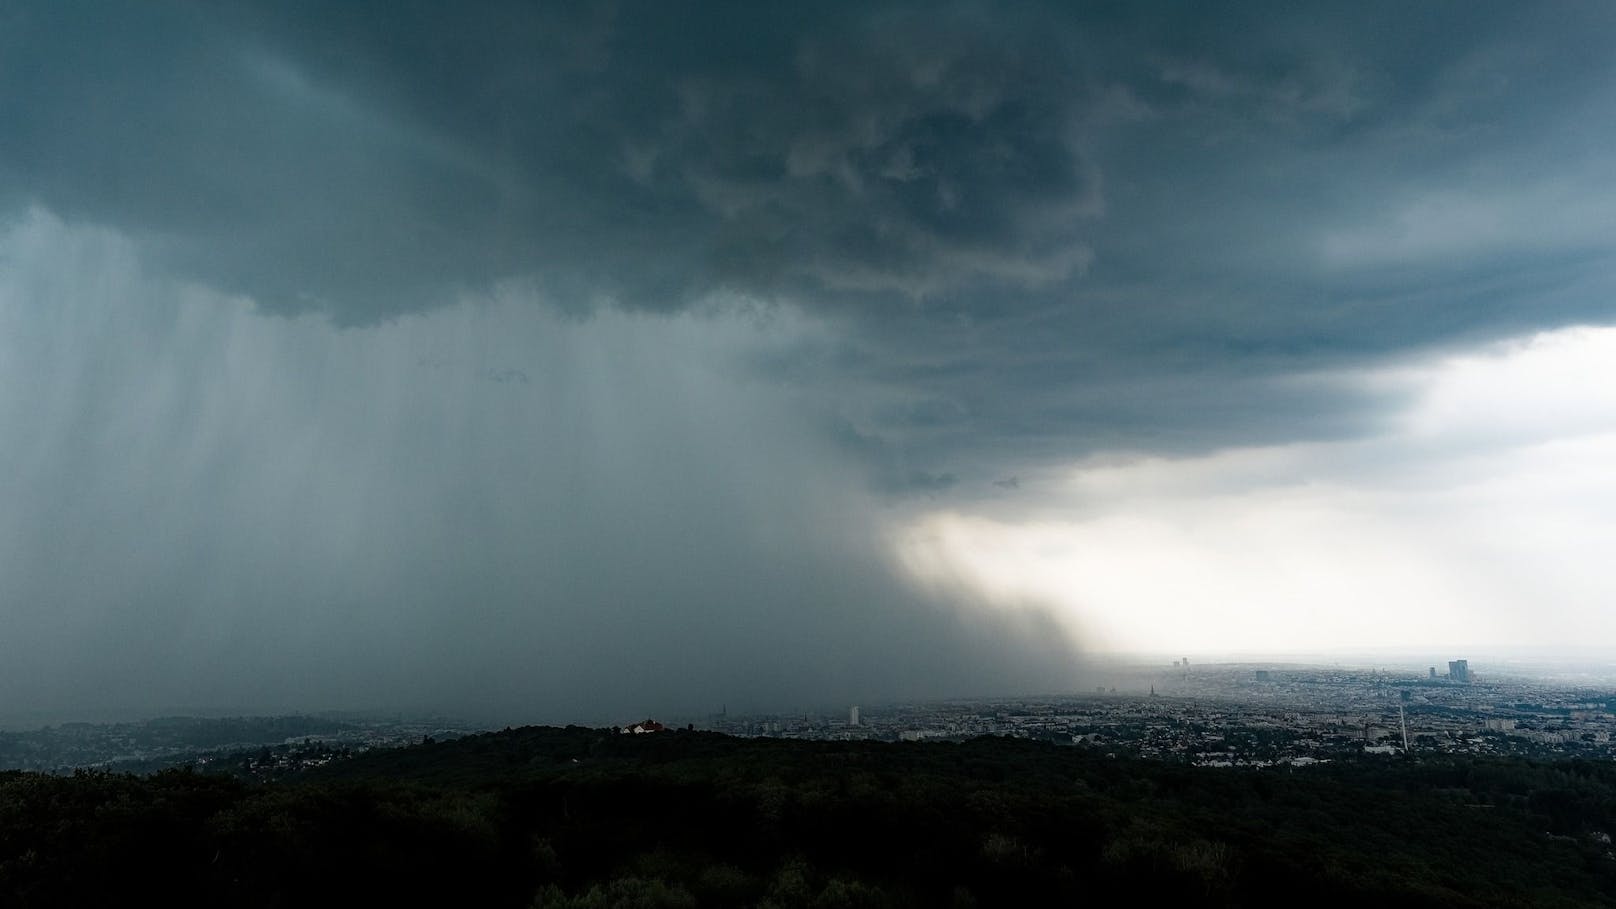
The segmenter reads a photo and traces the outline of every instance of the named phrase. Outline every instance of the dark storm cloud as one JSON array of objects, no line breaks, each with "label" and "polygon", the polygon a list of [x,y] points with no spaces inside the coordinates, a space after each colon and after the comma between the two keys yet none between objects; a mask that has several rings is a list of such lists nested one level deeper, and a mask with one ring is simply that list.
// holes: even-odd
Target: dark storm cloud
[{"label": "dark storm cloud", "polygon": [[[1292,5],[1056,6],[564,4],[59,4],[11,7],[3,37],[0,165],[8,198],[123,231],[180,274],[249,296],[270,312],[324,312],[341,324],[366,324],[516,280],[580,311],[606,301],[667,311],[719,292],[786,301],[848,324],[848,348],[805,367],[813,378],[893,393],[846,417],[883,445],[937,444],[914,469],[941,475],[963,439],[1052,433],[1081,448],[1093,433],[1151,447],[1175,435],[1191,448],[1358,426],[1351,399],[1292,406],[1292,424],[1270,420],[1285,393],[1258,379],[1439,343],[1610,317],[1610,192],[1613,16],[1609,6],[1480,4],[1302,10]],[[1140,382],[1217,398],[1230,380],[1253,405],[1157,409],[1135,400],[1118,415],[1094,389]]]},{"label": "dark storm cloud", "polygon": [[18,13],[7,56],[12,187],[53,209],[143,234],[180,265],[275,309],[323,309],[342,321],[365,321],[446,301],[454,291],[509,277],[535,277],[587,303],[604,294],[633,305],[673,308],[721,287],[766,294],[788,289],[915,296],[965,279],[1048,285],[1067,276],[1085,259],[1071,223],[1094,205],[1098,189],[1072,141],[1074,80],[1052,47],[1029,46],[1025,26],[1001,26],[986,16],[832,14],[815,21],[742,7],[545,10],[522,4],[481,6],[468,15],[445,5],[319,5],[219,13],[185,5],[149,8],[55,7]]}]

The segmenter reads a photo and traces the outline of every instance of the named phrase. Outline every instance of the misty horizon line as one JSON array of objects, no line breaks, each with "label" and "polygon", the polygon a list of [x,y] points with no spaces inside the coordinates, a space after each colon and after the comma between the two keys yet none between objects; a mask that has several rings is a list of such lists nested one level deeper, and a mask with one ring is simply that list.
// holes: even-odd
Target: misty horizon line
[{"label": "misty horizon line", "polygon": [[[1521,671],[1544,681],[1555,677],[1553,670],[1608,669],[1603,681],[1616,686],[1616,659],[1595,647],[1450,648],[1451,655],[1426,647],[1389,647],[1370,650],[1312,651],[1285,654],[1225,652],[1116,652],[1085,657],[1086,676],[1065,689],[959,693],[907,698],[876,695],[849,702],[754,703],[740,698],[711,705],[649,706],[639,711],[578,712],[567,715],[482,715],[423,705],[320,706],[171,704],[147,710],[116,709],[56,711],[23,709],[0,713],[0,731],[22,731],[77,723],[96,724],[144,723],[166,719],[220,720],[238,718],[309,717],[338,720],[444,721],[487,730],[526,726],[609,728],[649,717],[683,722],[724,715],[838,715],[855,705],[867,713],[891,706],[1092,697],[1102,671],[1181,670],[1176,661],[1188,659],[1190,670],[1233,667],[1407,671],[1418,675],[1433,667],[1445,678],[1449,660],[1469,660],[1471,674],[1483,682],[1494,681],[1501,669],[1506,679],[1520,678]],[[1147,683],[1130,684],[1114,678],[1105,693],[1134,696],[1146,692]]]}]

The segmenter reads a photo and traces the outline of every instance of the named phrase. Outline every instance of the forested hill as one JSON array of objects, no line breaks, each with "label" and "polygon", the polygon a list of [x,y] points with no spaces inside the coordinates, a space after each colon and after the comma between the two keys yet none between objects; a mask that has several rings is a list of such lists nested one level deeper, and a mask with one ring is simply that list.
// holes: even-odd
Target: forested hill
[{"label": "forested hill", "polygon": [[1304,900],[1384,906],[1609,905],[1616,902],[1616,861],[1606,832],[1616,831],[1616,766],[1584,762],[1388,758],[1293,769],[1196,768],[1112,758],[1083,750],[1000,738],[963,743],[887,744],[737,739],[691,731],[629,736],[591,729],[525,728],[367,755],[267,785],[182,771],[149,776],[0,774],[0,906],[123,904],[154,895],[167,905],[307,906],[311,905],[668,906],[1016,906],[1175,899],[1190,905],[1274,906]]}]

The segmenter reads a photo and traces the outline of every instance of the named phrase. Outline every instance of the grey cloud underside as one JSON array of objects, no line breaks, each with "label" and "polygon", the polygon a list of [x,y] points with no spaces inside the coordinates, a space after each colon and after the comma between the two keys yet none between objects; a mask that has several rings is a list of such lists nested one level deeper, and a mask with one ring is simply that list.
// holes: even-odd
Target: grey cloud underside
[{"label": "grey cloud underside", "polygon": [[616,14],[492,6],[466,17],[447,8],[353,5],[286,16],[273,7],[220,21],[195,8],[28,11],[8,53],[14,190],[33,191],[48,207],[146,233],[180,265],[279,309],[321,308],[343,321],[366,321],[425,306],[503,278],[535,278],[570,297],[611,297],[637,306],[676,307],[720,288],[771,294],[798,288],[849,294],[917,294],[964,279],[1060,280],[1083,258],[1073,247],[1069,215],[1091,205],[1096,189],[1072,143],[1071,78],[1035,56],[1022,63],[1016,41],[984,54],[959,22],[939,29],[939,41],[915,45],[894,31],[921,21],[774,22],[739,9],[697,13],[649,6]]},{"label": "grey cloud underside", "polygon": [[1361,431],[1380,402],[1300,393],[1273,378],[1439,344],[1612,317],[1611,104],[1616,11],[1605,5],[1436,4],[1305,11],[1292,6],[1017,6],[532,5],[175,3],[121,6],[61,4],[10,8],[0,57],[3,189],[11,200],[124,231],[179,274],[249,296],[269,312],[323,311],[340,324],[368,324],[513,282],[581,312],[605,302],[669,312],[720,293],[783,301],[845,326],[844,342],[777,365],[779,377],[850,390],[835,432],[872,453],[889,485],[935,491],[947,476],[985,485],[1002,447],[1056,455],[1105,446],[1180,449]]}]

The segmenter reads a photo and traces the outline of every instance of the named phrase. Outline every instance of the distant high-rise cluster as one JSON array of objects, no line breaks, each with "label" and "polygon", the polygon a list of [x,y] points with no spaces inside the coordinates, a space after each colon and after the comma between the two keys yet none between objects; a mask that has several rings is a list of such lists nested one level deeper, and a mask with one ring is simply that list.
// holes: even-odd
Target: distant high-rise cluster
[{"label": "distant high-rise cluster", "polygon": [[1468,683],[1471,681],[1467,659],[1459,659],[1448,662],[1449,670],[1448,675],[1450,680],[1462,683]]}]

